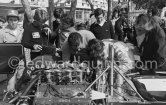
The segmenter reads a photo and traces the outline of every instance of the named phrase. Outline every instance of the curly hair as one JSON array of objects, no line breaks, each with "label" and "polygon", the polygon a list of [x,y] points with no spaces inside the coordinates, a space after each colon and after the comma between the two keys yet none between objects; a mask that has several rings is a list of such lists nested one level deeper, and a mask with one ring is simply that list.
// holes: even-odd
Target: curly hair
[{"label": "curly hair", "polygon": [[48,15],[47,11],[46,11],[43,9],[39,9],[41,8],[37,9],[36,8],[34,16],[34,20],[44,23],[48,20]]},{"label": "curly hair", "polygon": [[79,43],[83,43],[83,39],[80,33],[76,32],[72,32],[69,36],[68,38],[68,42],[69,46],[75,46],[77,47],[81,44]]},{"label": "curly hair", "polygon": [[157,23],[155,22],[157,21],[153,20],[155,19],[150,16],[146,14],[141,14],[136,18],[135,25],[139,25],[140,24],[145,25],[146,23],[150,23],[150,25],[154,27]]},{"label": "curly hair", "polygon": [[88,44],[88,52],[90,57],[95,58],[101,59],[102,58],[101,53],[103,52],[104,48],[104,44],[101,40],[95,39],[93,39],[89,41]]},{"label": "curly hair", "polygon": [[74,19],[67,16],[64,16],[62,19],[62,23],[64,23],[70,26],[71,27],[72,27],[76,24],[74,24]]},{"label": "curly hair", "polygon": [[61,17],[65,14],[62,8],[56,8],[54,11],[54,17],[57,18],[63,18]]}]

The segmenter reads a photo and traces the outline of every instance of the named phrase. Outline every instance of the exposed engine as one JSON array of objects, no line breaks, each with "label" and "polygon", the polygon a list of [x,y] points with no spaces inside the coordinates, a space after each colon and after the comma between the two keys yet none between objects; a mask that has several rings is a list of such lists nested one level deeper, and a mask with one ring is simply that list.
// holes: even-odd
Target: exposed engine
[{"label": "exposed engine", "polygon": [[41,69],[33,71],[31,77],[33,78],[32,79],[28,85],[23,91],[17,93],[11,92],[13,93],[6,94],[5,101],[8,101],[9,103],[13,103],[17,105],[48,105],[67,104],[89,104],[90,102],[90,91],[85,91],[89,84],[88,80],[90,72],[88,66],[85,64],[79,64],[75,63],[69,64],[71,63],[67,63],[63,64],[59,64],[55,67],[57,68]]}]

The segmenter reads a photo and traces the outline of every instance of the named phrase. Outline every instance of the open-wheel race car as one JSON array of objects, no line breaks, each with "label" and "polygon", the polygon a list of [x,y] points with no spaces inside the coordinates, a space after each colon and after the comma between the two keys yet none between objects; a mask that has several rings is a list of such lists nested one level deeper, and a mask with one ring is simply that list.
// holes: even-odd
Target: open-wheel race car
[{"label": "open-wheel race car", "polygon": [[[116,64],[111,61],[110,65],[106,66],[105,68],[101,69],[94,70],[86,63],[72,62],[74,63],[64,62],[57,63],[52,61],[51,57],[46,55],[47,56],[41,56],[40,59],[33,60],[33,65],[29,66],[27,70],[31,69],[30,77],[31,77],[29,81],[22,87],[24,88],[17,92],[16,91],[8,92],[4,93],[3,101],[10,104],[19,105],[97,105],[101,104],[104,105],[108,104],[115,105],[143,105],[147,104],[152,105],[166,105],[165,98],[166,93],[164,89],[165,76],[159,77],[152,76],[144,77],[133,77],[128,74],[125,75],[119,72],[119,68]],[[157,88],[164,88],[160,92],[158,91],[152,91],[152,87],[145,85],[151,82],[155,82],[153,81],[158,81],[162,87]],[[115,73],[119,74],[123,79],[124,83],[123,86],[117,87],[115,81],[114,75]],[[146,84],[142,85],[139,81],[140,81]],[[119,93],[118,89],[123,90]],[[159,93],[158,96],[155,96],[157,92]],[[157,83],[150,83],[154,85]],[[147,87],[147,91],[146,91],[145,87]],[[149,90],[151,93],[147,92]],[[160,97],[162,92],[162,97]]]}]

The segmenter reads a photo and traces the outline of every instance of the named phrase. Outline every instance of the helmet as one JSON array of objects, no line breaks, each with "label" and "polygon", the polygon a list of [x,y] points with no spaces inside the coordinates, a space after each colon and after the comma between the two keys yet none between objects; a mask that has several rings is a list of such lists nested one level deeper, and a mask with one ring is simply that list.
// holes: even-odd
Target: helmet
[{"label": "helmet", "polygon": [[9,10],[7,13],[7,17],[14,16],[14,17],[18,17],[19,19],[19,15],[17,10]]}]

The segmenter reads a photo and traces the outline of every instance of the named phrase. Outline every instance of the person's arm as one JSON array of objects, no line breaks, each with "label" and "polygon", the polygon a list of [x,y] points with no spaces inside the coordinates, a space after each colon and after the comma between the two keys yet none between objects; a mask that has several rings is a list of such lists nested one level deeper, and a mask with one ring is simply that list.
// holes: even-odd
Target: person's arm
[{"label": "person's arm", "polygon": [[46,24],[44,25],[43,26],[43,32],[45,33],[46,37],[50,38],[49,39],[49,41],[52,45],[53,43],[54,45],[55,41],[57,34],[55,31],[53,32],[52,33],[50,27]]},{"label": "person's arm", "polygon": [[109,22],[110,26],[110,30],[111,38],[114,39],[115,37],[114,29],[111,21]]},{"label": "person's arm", "polygon": [[25,29],[21,29],[19,34],[17,38],[17,43],[21,43],[22,38],[24,30]]},{"label": "person's arm", "polygon": [[3,43],[4,39],[3,33],[3,29],[1,29],[0,32],[0,43]]},{"label": "person's arm", "polygon": [[124,18],[123,19],[123,24],[124,22],[127,26],[127,28],[131,28],[130,27],[127,20]]},{"label": "person's arm", "polygon": [[94,29],[94,25],[93,23],[90,27],[90,31],[94,34],[94,32],[93,27]]},{"label": "person's arm", "polygon": [[158,45],[156,46],[158,46],[157,50],[157,54],[159,55],[156,55],[160,58],[156,58],[160,61],[161,59],[161,62],[164,62],[164,60],[166,57],[166,35],[162,28],[159,26],[156,27],[157,31],[156,29],[157,32],[155,36],[157,37],[155,39],[157,40],[155,40]]},{"label": "person's arm", "polygon": [[67,40],[66,40],[63,45],[62,48],[62,60],[65,61],[70,61],[70,57],[71,55],[69,47]]},{"label": "person's arm", "polygon": [[32,27],[30,25],[24,30],[22,39],[21,44],[22,42],[23,46],[32,50],[35,48],[33,48],[34,44],[32,41],[32,37],[31,33],[32,35],[31,31],[30,27]]},{"label": "person's arm", "polygon": [[119,66],[119,67],[122,71],[124,73],[128,71],[129,70],[130,70],[134,68],[134,56],[132,51],[128,47],[125,43],[120,42],[116,42],[114,45],[115,55],[117,58],[116,62]]}]

